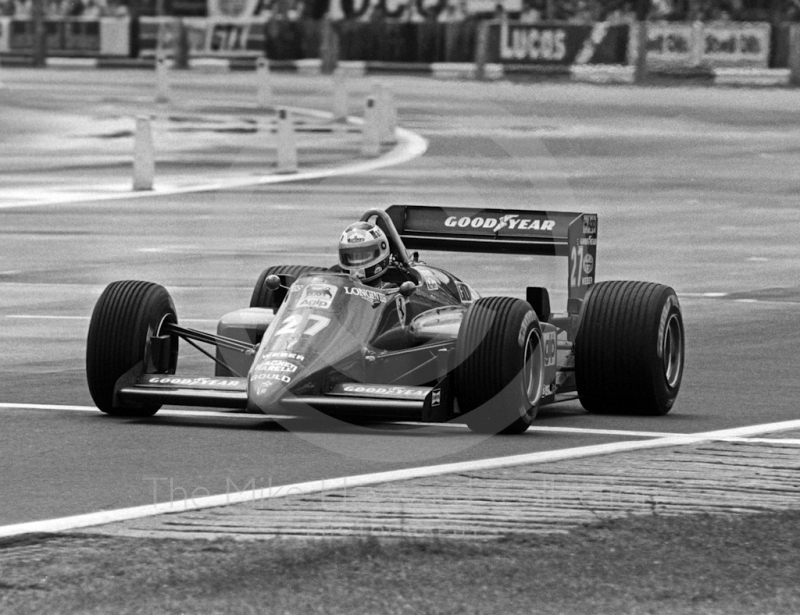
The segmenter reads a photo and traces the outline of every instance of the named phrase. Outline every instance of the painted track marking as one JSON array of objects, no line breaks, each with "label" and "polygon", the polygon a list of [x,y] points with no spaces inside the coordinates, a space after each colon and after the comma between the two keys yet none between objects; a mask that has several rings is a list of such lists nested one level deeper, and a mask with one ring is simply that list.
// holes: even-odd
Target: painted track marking
[{"label": "painted track marking", "polygon": [[[407,162],[424,154],[428,146],[428,141],[414,132],[398,127],[396,133],[398,143],[392,150],[374,160],[359,160],[338,166],[290,174],[280,174],[251,177],[225,179],[196,185],[155,188],[151,191],[129,191],[101,194],[81,192],[73,194],[50,195],[37,201],[17,203],[0,204],[0,209],[21,208],[72,203],[81,204],[92,202],[100,202],[227,190],[264,185],[322,179],[363,173]],[[363,124],[360,118],[350,118],[351,123]],[[80,187],[72,187],[71,190],[80,190]]]},{"label": "painted track marking", "polygon": [[[44,315],[22,314],[11,314],[4,317],[8,319],[31,320],[65,320],[88,321],[92,318],[89,316],[67,315]],[[181,318],[181,323],[192,323],[213,324],[217,324],[219,319],[185,318]]]},{"label": "painted track marking", "polygon": [[[547,426],[534,426],[528,428],[528,433],[557,433],[595,435],[612,435],[643,438],[663,438],[667,437],[680,438],[694,438],[696,434],[686,433],[662,432]],[[216,418],[240,420],[252,420],[295,419],[295,415],[266,415],[218,410],[177,410],[161,409],[156,416],[176,418]],[[103,415],[103,413],[93,406],[17,403],[0,403],[0,410],[24,409],[81,412]],[[712,441],[796,445],[800,445],[800,439],[761,438],[730,436],[709,439]],[[402,422],[396,421],[391,424],[427,427],[434,425],[440,428],[468,429],[464,423],[442,423],[436,424],[406,421]]]},{"label": "painted track marking", "polygon": [[504,457],[413,468],[361,475],[341,477],[245,491],[193,498],[172,502],[168,502],[4,526],[0,527],[0,538],[31,533],[52,533],[153,516],[286,497],[290,495],[301,495],[434,476],[534,464],[636,451],[696,444],[727,438],[741,438],[769,433],[800,429],[800,420],[788,421],[691,434],[671,435],[647,440],[629,441],[579,447]]}]

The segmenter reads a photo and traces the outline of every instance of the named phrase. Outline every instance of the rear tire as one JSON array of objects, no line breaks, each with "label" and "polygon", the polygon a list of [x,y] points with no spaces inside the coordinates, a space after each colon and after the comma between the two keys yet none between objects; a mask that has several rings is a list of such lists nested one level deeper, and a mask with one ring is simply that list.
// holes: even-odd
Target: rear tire
[{"label": "rear tire", "polygon": [[326,271],[325,268],[313,266],[286,265],[270,266],[262,272],[257,281],[251,297],[250,308],[255,307],[272,309],[275,314],[286,297],[287,291],[283,288],[272,290],[267,288],[265,282],[267,277],[271,275],[278,275],[281,279],[281,283],[288,288],[298,278],[309,273],[320,273]]},{"label": "rear tire", "polygon": [[544,377],[544,361],[541,326],[535,313],[527,302],[509,297],[490,297],[478,299],[467,311],[460,328],[456,345],[455,392],[460,410],[465,413],[467,426],[474,432],[490,434],[520,434],[527,430],[535,417],[542,392]]},{"label": "rear tire", "polygon": [[[167,290],[160,285],[139,281],[118,281],[107,286],[96,303],[91,319],[87,338],[86,365],[87,382],[92,399],[100,410],[110,415],[144,417],[153,415],[159,410],[160,404],[133,404],[117,405],[114,399],[115,387],[118,380],[145,359],[145,348],[148,335],[157,333],[162,322],[178,323],[174,304]],[[173,336],[167,373],[174,374],[177,366],[178,348],[177,336]]]},{"label": "rear tire", "polygon": [[611,281],[598,283],[591,287],[585,302],[581,321],[575,341],[575,376],[578,393],[582,406],[590,412],[636,415],[664,415],[670,411],[679,392],[684,364],[684,330],[680,306],[674,290],[668,286],[645,282]]}]

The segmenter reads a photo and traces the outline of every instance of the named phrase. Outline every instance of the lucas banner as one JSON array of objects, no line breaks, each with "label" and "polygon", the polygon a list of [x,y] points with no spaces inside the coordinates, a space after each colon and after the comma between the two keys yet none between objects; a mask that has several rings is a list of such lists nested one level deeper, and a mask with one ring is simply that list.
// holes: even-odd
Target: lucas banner
[{"label": "lucas banner", "polygon": [[496,56],[495,61],[502,63],[538,64],[543,65],[604,64],[622,64],[626,62],[628,32],[628,25],[613,25],[603,22],[587,25],[559,24],[524,24],[512,22],[503,22],[494,27]]}]

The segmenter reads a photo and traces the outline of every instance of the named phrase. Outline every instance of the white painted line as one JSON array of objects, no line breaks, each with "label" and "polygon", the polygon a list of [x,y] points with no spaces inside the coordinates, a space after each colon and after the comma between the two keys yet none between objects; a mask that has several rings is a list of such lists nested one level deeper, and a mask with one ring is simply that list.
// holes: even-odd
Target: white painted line
[{"label": "white painted line", "polygon": [[[176,410],[162,409],[157,412],[157,417],[205,418],[229,418],[254,420],[285,419],[294,418],[293,416],[283,415],[274,415],[252,414],[220,410],[215,411],[187,410]],[[11,403],[0,403],[0,409],[45,410],[80,412],[92,413],[102,415],[101,411],[94,406],[60,405],[46,404]]]},{"label": "white painted line", "polygon": [[[220,410],[169,410],[162,409],[157,413],[156,418],[163,416],[191,418],[195,417],[208,418],[225,418],[262,420],[269,419],[286,419],[297,418],[293,415],[253,414]],[[692,437],[692,434],[678,434],[666,432],[653,432],[563,427],[541,427],[533,426],[527,431],[531,432],[554,433],[558,432],[575,434],[596,435],[612,435],[653,438],[673,436],[679,436]],[[102,414],[95,406],[76,406],[52,404],[6,403],[0,403],[0,409],[30,409],[64,411],[77,411]],[[408,421],[402,422],[392,422],[392,424],[426,427],[449,427],[466,430],[467,426],[462,423],[428,423]]]},{"label": "white painted line", "polygon": [[512,456],[398,470],[354,476],[334,478],[295,484],[216,495],[108,511],[104,511],[68,517],[10,525],[0,527],[0,538],[38,532],[52,533],[153,516],[286,497],[292,495],[301,495],[441,475],[551,462],[626,452],[687,445],[734,437],[744,437],[773,432],[800,429],[800,420],[757,425],[686,435],[672,436],[642,441],[627,441]]},{"label": "white painted line", "polygon": [[[12,319],[46,320],[70,320],[89,321],[91,316],[59,315],[46,315],[24,314],[11,314],[5,316],[5,318]],[[193,323],[214,324],[218,323],[218,319],[183,318],[179,319],[181,323]]]},{"label": "white painted line", "polygon": [[[83,192],[72,194],[65,192],[54,195],[50,192],[42,193],[49,196],[27,202],[0,204],[0,209],[20,208],[72,203],[84,203],[157,197],[182,194],[217,191],[256,186],[321,179],[363,173],[404,163],[424,154],[428,146],[427,140],[414,132],[398,127],[396,133],[398,143],[392,150],[377,158],[366,160],[357,160],[340,166],[290,174],[279,174],[256,177],[248,177],[224,179],[208,183],[188,186],[157,186],[151,191],[131,191],[104,193],[96,193],[97,187],[93,188],[94,193]],[[308,110],[303,110],[306,115],[320,115],[331,118],[332,114],[322,112],[312,113]],[[361,124],[360,118],[349,118],[351,123]],[[79,186],[72,190],[81,190]]]},{"label": "white painted line", "polygon": [[[644,431],[550,426],[534,426],[528,428],[528,433],[560,433],[590,435],[608,435],[643,438],[696,438],[696,434],[686,433]],[[294,415],[254,414],[222,410],[177,410],[161,409],[154,418],[160,417],[199,418],[228,418],[254,420],[277,419],[290,419],[298,418]],[[11,403],[0,403],[0,409],[25,409],[63,411],[75,411],[102,414],[95,406],[84,406],[49,404]],[[717,441],[756,443],[794,443],[800,440],[784,439],[767,439],[736,437],[720,437],[712,440]],[[450,422],[436,424],[411,421],[393,421],[392,424],[425,427],[468,429],[467,424]]]},{"label": "white painted line", "polygon": [[693,434],[684,434],[665,432],[633,431],[605,429],[579,428],[538,426],[534,425],[528,429],[529,432],[533,431],[535,432],[574,433],[576,434],[581,433],[597,435],[616,435],[633,437],[656,438],[675,436],[681,436],[692,437]]},{"label": "white painted line", "polygon": [[97,408],[93,406],[60,405],[39,404],[19,403],[0,403],[0,409],[31,409],[35,410],[39,409],[44,410],[84,411],[85,412],[100,412]]}]

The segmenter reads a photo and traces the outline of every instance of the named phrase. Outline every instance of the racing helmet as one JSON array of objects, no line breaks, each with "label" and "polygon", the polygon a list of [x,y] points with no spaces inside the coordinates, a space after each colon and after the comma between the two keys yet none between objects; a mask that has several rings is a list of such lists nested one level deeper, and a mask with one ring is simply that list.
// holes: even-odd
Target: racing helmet
[{"label": "racing helmet", "polygon": [[362,221],[349,225],[343,233],[339,242],[339,263],[342,269],[365,282],[370,282],[380,277],[389,265],[390,251],[388,239],[382,230],[373,223]]}]

